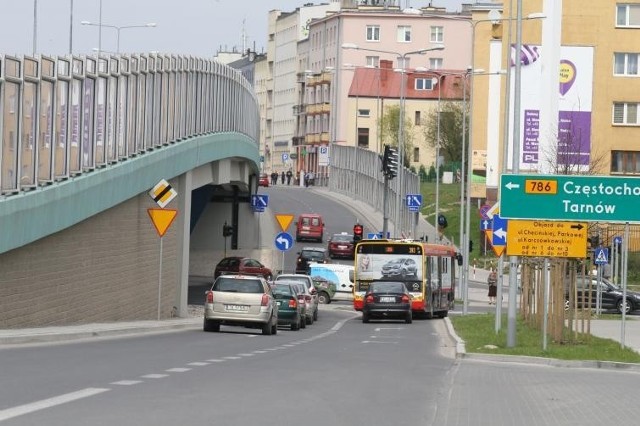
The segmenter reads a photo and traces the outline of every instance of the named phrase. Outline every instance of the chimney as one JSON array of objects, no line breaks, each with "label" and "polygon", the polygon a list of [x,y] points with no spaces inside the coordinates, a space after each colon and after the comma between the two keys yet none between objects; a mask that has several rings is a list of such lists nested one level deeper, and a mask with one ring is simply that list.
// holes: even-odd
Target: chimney
[{"label": "chimney", "polygon": [[388,73],[392,70],[393,62],[389,60],[381,60],[380,59],[379,66],[381,70],[381,81],[385,84],[388,78]]}]

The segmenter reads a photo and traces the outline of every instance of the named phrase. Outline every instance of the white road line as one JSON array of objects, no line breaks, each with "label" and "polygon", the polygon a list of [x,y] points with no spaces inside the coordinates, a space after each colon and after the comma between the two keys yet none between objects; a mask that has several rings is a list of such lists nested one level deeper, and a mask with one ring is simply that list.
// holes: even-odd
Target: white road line
[{"label": "white road line", "polygon": [[241,357],[237,356],[228,356],[223,358],[230,360],[234,360],[241,359]]},{"label": "white road line", "polygon": [[170,376],[167,374],[148,374],[140,377],[143,377],[141,378],[154,379],[158,379],[168,377]]},{"label": "white road line", "polygon": [[194,366],[205,366],[210,364],[207,362],[192,362],[187,364],[187,365]]},{"label": "white road line", "polygon": [[265,350],[257,350],[252,352],[255,354],[263,354],[268,352]]},{"label": "white road line", "polygon": [[400,342],[395,341],[371,341],[365,340],[360,343],[368,343],[385,344],[396,344]]},{"label": "white road line", "polygon": [[238,356],[245,357],[250,357],[256,355],[253,353],[241,353],[237,355],[240,355]]},{"label": "white road line", "polygon": [[191,368],[172,368],[164,371],[171,372],[178,372],[176,373],[186,372],[191,370]]},{"label": "white road line", "polygon": [[138,384],[143,382],[139,380],[120,380],[122,381],[118,381],[110,383],[112,385],[130,386],[133,385]]},{"label": "white road line", "polygon": [[65,394],[23,405],[5,409],[0,411],[0,421],[6,420],[26,414],[41,410],[95,395],[111,390],[107,388],[87,388],[82,390]]},{"label": "white road line", "polygon": [[218,363],[226,361],[225,359],[210,359],[205,361],[208,361],[206,362]]}]

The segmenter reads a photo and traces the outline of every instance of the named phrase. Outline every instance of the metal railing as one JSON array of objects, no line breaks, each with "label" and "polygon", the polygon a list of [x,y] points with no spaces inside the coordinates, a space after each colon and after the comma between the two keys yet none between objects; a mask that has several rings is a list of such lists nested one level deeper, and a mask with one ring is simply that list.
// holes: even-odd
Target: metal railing
[{"label": "metal railing", "polygon": [[234,132],[245,134],[257,142],[259,138],[259,105],[250,84],[237,70],[212,60],[175,55],[134,55],[46,57],[26,57],[0,56],[0,201],[10,195],[51,185],[77,175],[113,165],[165,145],[182,141],[188,138],[209,133]]}]

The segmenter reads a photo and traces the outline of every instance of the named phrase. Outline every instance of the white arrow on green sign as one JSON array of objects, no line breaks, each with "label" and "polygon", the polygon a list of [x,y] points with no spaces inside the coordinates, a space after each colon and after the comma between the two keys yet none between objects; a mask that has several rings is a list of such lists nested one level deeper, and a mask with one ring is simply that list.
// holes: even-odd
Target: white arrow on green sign
[{"label": "white arrow on green sign", "polygon": [[640,222],[640,179],[627,177],[560,175],[517,175],[503,174],[500,179],[500,216],[509,219],[528,219],[574,221],[623,222]]}]

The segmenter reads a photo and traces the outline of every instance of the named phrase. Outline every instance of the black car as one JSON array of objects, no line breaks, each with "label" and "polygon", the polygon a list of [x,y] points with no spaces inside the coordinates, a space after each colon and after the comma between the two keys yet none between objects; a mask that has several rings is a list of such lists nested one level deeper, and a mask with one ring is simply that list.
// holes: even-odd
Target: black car
[{"label": "black car", "polygon": [[[591,301],[590,305],[593,310],[597,308],[598,283],[596,277],[585,277],[578,276],[575,283],[578,308],[585,308],[589,306],[589,297]],[[601,309],[606,310],[615,310],[621,314],[625,308],[623,301],[623,292],[621,288],[603,277],[600,284],[601,304]],[[627,290],[626,297],[626,313],[640,309],[640,293]],[[573,307],[570,298],[570,287],[567,281],[565,281],[565,309],[569,309]]]},{"label": "black car", "polygon": [[408,324],[412,323],[411,297],[404,283],[395,281],[376,281],[371,283],[364,296],[364,302],[362,312],[362,322],[367,323],[373,318],[380,318],[385,319],[390,318],[403,319]]},{"label": "black car", "polygon": [[309,262],[322,263],[328,263],[327,252],[325,248],[317,247],[303,247],[301,251],[298,254],[295,271],[296,273],[307,274],[309,273]]}]

